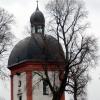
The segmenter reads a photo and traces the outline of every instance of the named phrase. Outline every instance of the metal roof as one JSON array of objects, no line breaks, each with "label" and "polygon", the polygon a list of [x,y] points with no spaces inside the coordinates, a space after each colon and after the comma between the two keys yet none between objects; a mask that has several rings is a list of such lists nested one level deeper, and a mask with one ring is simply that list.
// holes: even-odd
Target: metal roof
[{"label": "metal roof", "polygon": [[43,14],[39,9],[35,9],[37,10],[31,15],[30,20],[31,26],[37,25],[41,25],[45,26],[45,19]]},{"label": "metal roof", "polygon": [[17,44],[15,46],[11,52],[10,56],[9,57],[8,64],[8,68],[13,67],[11,66],[16,65],[24,61],[30,60],[30,61],[34,60],[32,61],[52,61],[59,62],[64,60],[64,53],[62,48],[61,45],[59,45],[58,41],[53,37],[49,35],[45,35],[45,39],[41,34],[33,34],[33,36],[29,37],[26,38],[22,40]]}]

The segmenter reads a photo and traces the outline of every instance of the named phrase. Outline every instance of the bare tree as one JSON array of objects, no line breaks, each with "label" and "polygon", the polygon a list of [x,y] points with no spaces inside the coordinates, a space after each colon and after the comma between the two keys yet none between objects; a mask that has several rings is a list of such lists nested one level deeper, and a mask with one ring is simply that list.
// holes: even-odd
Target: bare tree
[{"label": "bare tree", "polygon": [[5,68],[1,66],[5,66],[4,64],[2,65],[2,59],[4,54],[8,49],[12,42],[11,42],[13,37],[15,36],[13,34],[12,36],[11,29],[11,25],[13,21],[14,23],[13,15],[9,14],[8,12],[1,8],[0,9],[0,60],[1,60],[0,64],[1,62],[0,67],[0,76],[3,76],[1,77],[6,76],[5,72],[1,69],[3,69]]},{"label": "bare tree", "polygon": [[81,98],[85,96],[86,98],[87,91],[86,93],[86,88],[87,84],[90,79],[90,78],[87,72],[87,66],[84,67],[80,65],[80,68],[78,65],[76,68],[76,66],[72,69],[70,69],[69,79],[68,80],[68,84],[66,88],[66,90],[68,93],[73,95],[73,99],[76,100],[78,100],[78,98]]},{"label": "bare tree", "polygon": [[[55,35],[59,45],[62,44],[63,49],[65,54],[64,55],[65,57],[63,67],[62,66],[63,70],[59,66],[56,66],[58,70],[52,72],[52,80],[50,74],[49,76],[48,65],[43,65],[44,72],[34,72],[34,74],[36,74],[41,77],[38,80],[35,85],[38,84],[39,84],[40,81],[44,81],[48,84],[53,97],[52,100],[61,100],[61,98],[65,91],[66,91],[66,86],[68,90],[71,94],[71,89],[76,99],[74,100],[77,100],[77,97],[84,94],[85,92],[84,90],[86,85],[88,81],[88,77],[86,73],[86,72],[90,67],[94,66],[96,61],[97,55],[97,50],[96,39],[93,37],[86,34],[85,35],[87,27],[88,29],[88,24],[85,20],[87,17],[87,12],[84,7],[84,5],[82,1],[72,0],[53,0],[49,1],[46,7],[46,8],[49,13],[50,17],[49,21],[50,20],[49,24],[47,25],[48,29],[48,33],[49,32]],[[48,46],[46,42],[46,38],[44,34],[43,36],[42,35],[43,39],[45,46],[44,44],[44,49],[43,53],[46,55],[48,51],[48,49],[47,51]],[[58,79],[60,80],[59,84],[60,85],[56,84],[56,79]],[[72,85],[73,88],[70,88],[69,85]],[[45,61],[47,62],[47,60],[45,57]],[[69,83],[72,82],[73,84]]]},{"label": "bare tree", "polygon": [[[76,67],[81,67],[81,65],[87,66],[87,68],[91,67],[91,66],[95,65],[96,57],[97,57],[96,52],[97,52],[96,39],[91,36],[85,35],[85,31],[88,27],[88,23],[85,23],[85,18],[87,18],[87,12],[84,7],[84,4],[81,2],[83,1],[71,0],[52,0],[51,2],[50,0],[46,7],[49,12],[50,15],[51,13],[51,18],[53,19],[50,19],[49,28],[50,28],[49,32],[51,32],[55,34],[57,39],[59,43],[61,42],[64,49],[65,54],[65,58],[64,63],[65,61],[64,67],[64,71],[62,74],[58,74],[62,76],[63,76],[62,80],[58,88],[59,89],[55,89],[53,85],[51,84],[50,83],[50,78],[49,80],[47,69],[46,71],[44,70],[46,74],[46,78],[53,95],[53,100],[60,100],[62,95],[64,92],[67,85],[68,77],[70,73],[70,71],[74,69],[75,70],[78,68]],[[86,79],[85,76],[80,75],[80,79],[82,76],[84,80]],[[83,83],[85,84],[88,82],[87,81]],[[77,80],[75,79],[73,80],[75,80],[74,82]],[[80,81],[82,81],[81,78]],[[83,89],[82,87],[81,89]]]}]

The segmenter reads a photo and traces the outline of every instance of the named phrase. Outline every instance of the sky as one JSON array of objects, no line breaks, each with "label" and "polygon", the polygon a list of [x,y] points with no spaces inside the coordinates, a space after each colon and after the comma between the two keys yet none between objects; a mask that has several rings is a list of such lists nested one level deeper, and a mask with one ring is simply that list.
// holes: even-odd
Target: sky
[{"label": "sky", "polygon": [[[13,14],[16,22],[13,26],[12,32],[13,32],[16,37],[20,40],[24,38],[26,37],[24,36],[26,36],[24,31],[26,27],[30,25],[29,22],[31,14],[35,11],[36,5],[36,0],[0,0],[0,7],[2,7],[10,13]],[[100,49],[100,24],[99,26],[100,22],[100,0],[84,0],[86,8],[88,11],[88,20],[90,23],[91,24],[89,29],[88,30],[87,34],[90,33],[90,34],[95,36],[97,38],[98,42],[99,49]],[[100,100],[100,66],[99,68],[100,64],[99,65],[100,61],[98,61],[98,65],[95,66],[97,67],[90,70],[90,74],[92,78],[91,82],[89,82],[87,90],[88,94],[88,100]],[[0,79],[0,100],[10,100],[10,81],[1,81]],[[48,0],[39,0],[39,8],[44,14],[46,13],[45,8],[45,4],[46,4]],[[99,50],[99,54],[98,55],[100,54],[100,50]]]}]

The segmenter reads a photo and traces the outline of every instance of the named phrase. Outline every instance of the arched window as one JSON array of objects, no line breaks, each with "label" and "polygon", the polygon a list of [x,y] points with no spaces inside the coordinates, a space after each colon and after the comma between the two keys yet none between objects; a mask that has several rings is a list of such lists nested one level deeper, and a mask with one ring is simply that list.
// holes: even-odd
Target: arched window
[{"label": "arched window", "polygon": [[31,32],[33,33],[37,32],[35,30],[35,27],[33,25]]},{"label": "arched window", "polygon": [[42,33],[42,28],[43,27],[39,26],[37,28],[37,33]]},{"label": "arched window", "polygon": [[19,80],[18,83],[18,87],[21,87],[21,80]]},{"label": "arched window", "polygon": [[18,95],[17,93],[18,97],[18,100],[22,100],[22,93],[21,89],[18,89]]},{"label": "arched window", "polygon": [[22,100],[22,88],[21,90],[22,83],[20,79],[20,78],[19,76],[18,85],[18,95],[17,93],[18,97],[18,100]]},{"label": "arched window", "polygon": [[22,95],[19,95],[19,100],[22,100]]},{"label": "arched window", "polygon": [[48,84],[44,79],[43,81],[43,95],[49,95],[49,88]]}]

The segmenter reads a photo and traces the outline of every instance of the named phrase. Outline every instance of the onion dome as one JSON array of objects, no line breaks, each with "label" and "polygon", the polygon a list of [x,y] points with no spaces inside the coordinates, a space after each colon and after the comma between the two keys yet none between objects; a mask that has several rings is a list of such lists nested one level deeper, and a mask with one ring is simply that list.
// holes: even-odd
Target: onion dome
[{"label": "onion dome", "polygon": [[[8,68],[10,68],[14,67],[14,66],[28,61],[37,62],[51,62],[49,63],[53,62],[55,63],[64,62],[64,54],[63,50],[61,46],[55,38],[49,35],[44,35],[45,20],[44,16],[41,11],[40,13],[38,6],[38,2],[37,5],[37,7],[35,12],[31,15],[30,21],[31,25],[31,36],[26,38],[22,40],[17,44],[15,46],[11,52],[10,56],[9,57],[8,64]],[[41,34],[42,33],[44,34]]]},{"label": "onion dome", "polygon": [[16,44],[11,53],[9,57],[8,64],[8,68],[14,67],[13,66],[27,61],[38,62],[55,62],[55,63],[59,62],[63,62],[64,60],[64,54],[63,50],[61,46],[55,38],[49,35],[46,35],[45,37],[45,41],[43,38],[40,34],[33,34],[33,37],[28,37],[23,40],[22,40],[17,44]]},{"label": "onion dome", "polygon": [[38,6],[38,2],[37,5],[37,7],[35,12],[31,15],[30,19],[31,29],[31,35],[34,33],[40,33],[44,34],[45,20],[43,13],[39,10]]},{"label": "onion dome", "polygon": [[36,11],[31,15],[30,19],[31,27],[38,25],[42,25],[45,26],[45,19],[43,14],[39,9],[37,4],[37,6]]}]

